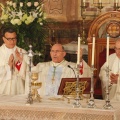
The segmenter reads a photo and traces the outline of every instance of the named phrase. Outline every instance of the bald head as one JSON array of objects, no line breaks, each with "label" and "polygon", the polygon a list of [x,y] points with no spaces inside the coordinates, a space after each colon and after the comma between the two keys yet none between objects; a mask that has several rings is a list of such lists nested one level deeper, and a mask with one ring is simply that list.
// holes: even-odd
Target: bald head
[{"label": "bald head", "polygon": [[54,44],[51,49],[50,53],[52,61],[56,63],[60,63],[63,59],[64,61],[64,58],[66,54],[65,50],[64,52],[64,47],[60,44]]}]

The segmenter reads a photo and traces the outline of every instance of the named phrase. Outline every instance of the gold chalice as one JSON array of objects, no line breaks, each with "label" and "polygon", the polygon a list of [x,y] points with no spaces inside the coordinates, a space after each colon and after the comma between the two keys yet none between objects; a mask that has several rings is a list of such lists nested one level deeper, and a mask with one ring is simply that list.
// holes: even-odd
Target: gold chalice
[{"label": "gold chalice", "polygon": [[40,103],[41,99],[41,98],[39,94],[38,95],[38,90],[36,89],[39,89],[42,85],[42,83],[37,81],[38,79],[38,73],[36,72],[32,72],[31,75],[32,82],[31,82],[32,96],[33,100],[38,100]]}]

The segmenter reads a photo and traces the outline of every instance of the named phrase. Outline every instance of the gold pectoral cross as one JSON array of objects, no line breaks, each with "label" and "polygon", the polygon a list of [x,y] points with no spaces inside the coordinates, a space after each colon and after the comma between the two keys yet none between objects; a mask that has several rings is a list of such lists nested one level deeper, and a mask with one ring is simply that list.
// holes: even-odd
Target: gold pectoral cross
[{"label": "gold pectoral cross", "polygon": [[52,85],[54,83],[55,79],[55,74],[56,68],[57,67],[53,66],[54,70],[53,71],[52,81]]}]

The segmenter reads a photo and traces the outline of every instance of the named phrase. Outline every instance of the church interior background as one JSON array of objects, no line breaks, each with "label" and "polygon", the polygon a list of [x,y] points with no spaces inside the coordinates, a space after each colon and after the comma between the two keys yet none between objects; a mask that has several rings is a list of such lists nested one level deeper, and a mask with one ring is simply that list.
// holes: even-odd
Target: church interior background
[{"label": "church interior background", "polygon": [[[120,14],[120,1],[118,0],[43,0],[44,5],[44,9],[47,15],[47,19],[51,20],[52,21],[47,24],[49,25],[47,39],[45,40],[46,42],[46,57],[45,61],[51,60],[50,59],[49,53],[50,47],[51,45],[58,42],[59,43],[63,44],[67,52],[66,58],[69,62],[70,61],[76,62],[76,58],[77,58],[75,53],[77,48],[76,45],[78,38],[78,34],[80,34],[81,38],[81,42],[82,46],[84,49],[83,59],[90,65],[90,63],[89,59],[91,59],[91,55],[89,51],[91,47],[91,45],[89,48],[88,42],[90,30],[91,25],[95,25],[96,24],[91,24],[101,16],[109,12],[119,12],[116,14]],[[101,28],[100,26],[99,33],[98,35],[97,33],[96,39],[99,38],[107,39],[106,38],[106,24],[103,24]],[[120,36],[120,29],[118,29],[117,28],[118,34],[116,35],[118,36],[112,37],[116,39],[117,38]],[[120,21],[118,20],[117,22],[118,28],[120,28]],[[4,3],[8,0],[0,0],[0,2],[6,4]],[[111,28],[109,33],[113,32],[114,30],[112,32]]]}]

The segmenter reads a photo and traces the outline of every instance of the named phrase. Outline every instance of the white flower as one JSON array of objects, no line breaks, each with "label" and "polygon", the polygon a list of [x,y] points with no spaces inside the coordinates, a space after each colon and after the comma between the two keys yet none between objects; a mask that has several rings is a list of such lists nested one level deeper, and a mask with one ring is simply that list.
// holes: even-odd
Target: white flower
[{"label": "white flower", "polygon": [[41,23],[40,21],[40,25],[43,25],[42,21]]},{"label": "white flower", "polygon": [[23,23],[27,18],[28,17],[27,14],[24,14],[22,18]]},{"label": "white flower", "polygon": [[12,19],[11,22],[13,25],[21,25],[22,23],[20,19]]},{"label": "white flower", "polygon": [[20,7],[23,7],[23,2],[20,2]]},{"label": "white flower", "polygon": [[32,3],[30,2],[28,2],[27,5],[29,7],[31,7]]},{"label": "white flower", "polygon": [[6,4],[9,5],[9,1],[7,1]]},{"label": "white flower", "polygon": [[26,20],[25,21],[25,22],[27,25],[33,22],[34,20],[33,16],[29,15],[31,16],[28,16]]},{"label": "white flower", "polygon": [[13,2],[11,1],[10,0],[9,5],[12,6]]},{"label": "white flower", "polygon": [[34,6],[36,7],[40,4],[38,2],[34,2]]},{"label": "white flower", "polygon": [[13,7],[16,8],[16,3],[13,3]]},{"label": "white flower", "polygon": [[38,12],[37,14],[34,10],[32,13],[32,14],[34,18],[37,18]]},{"label": "white flower", "polygon": [[[24,26],[24,24],[28,25],[34,23],[32,22],[36,22],[36,24],[40,23],[38,24],[43,25],[43,20],[45,20],[45,18],[43,10],[42,11],[43,4],[41,4],[38,2],[33,2],[34,4],[33,3],[33,7],[32,4],[32,2],[28,2],[27,3],[27,7],[25,2],[20,2],[18,5],[18,2],[6,1],[6,5],[2,5],[4,4],[0,3],[0,8],[1,6],[2,13],[0,17],[0,22],[3,24],[10,23],[14,25],[19,25],[19,27],[22,23]],[[29,8],[32,6],[32,8],[33,9]]]},{"label": "white flower", "polygon": [[6,14],[2,14],[1,18],[0,19],[5,21],[8,20],[8,15]]}]

